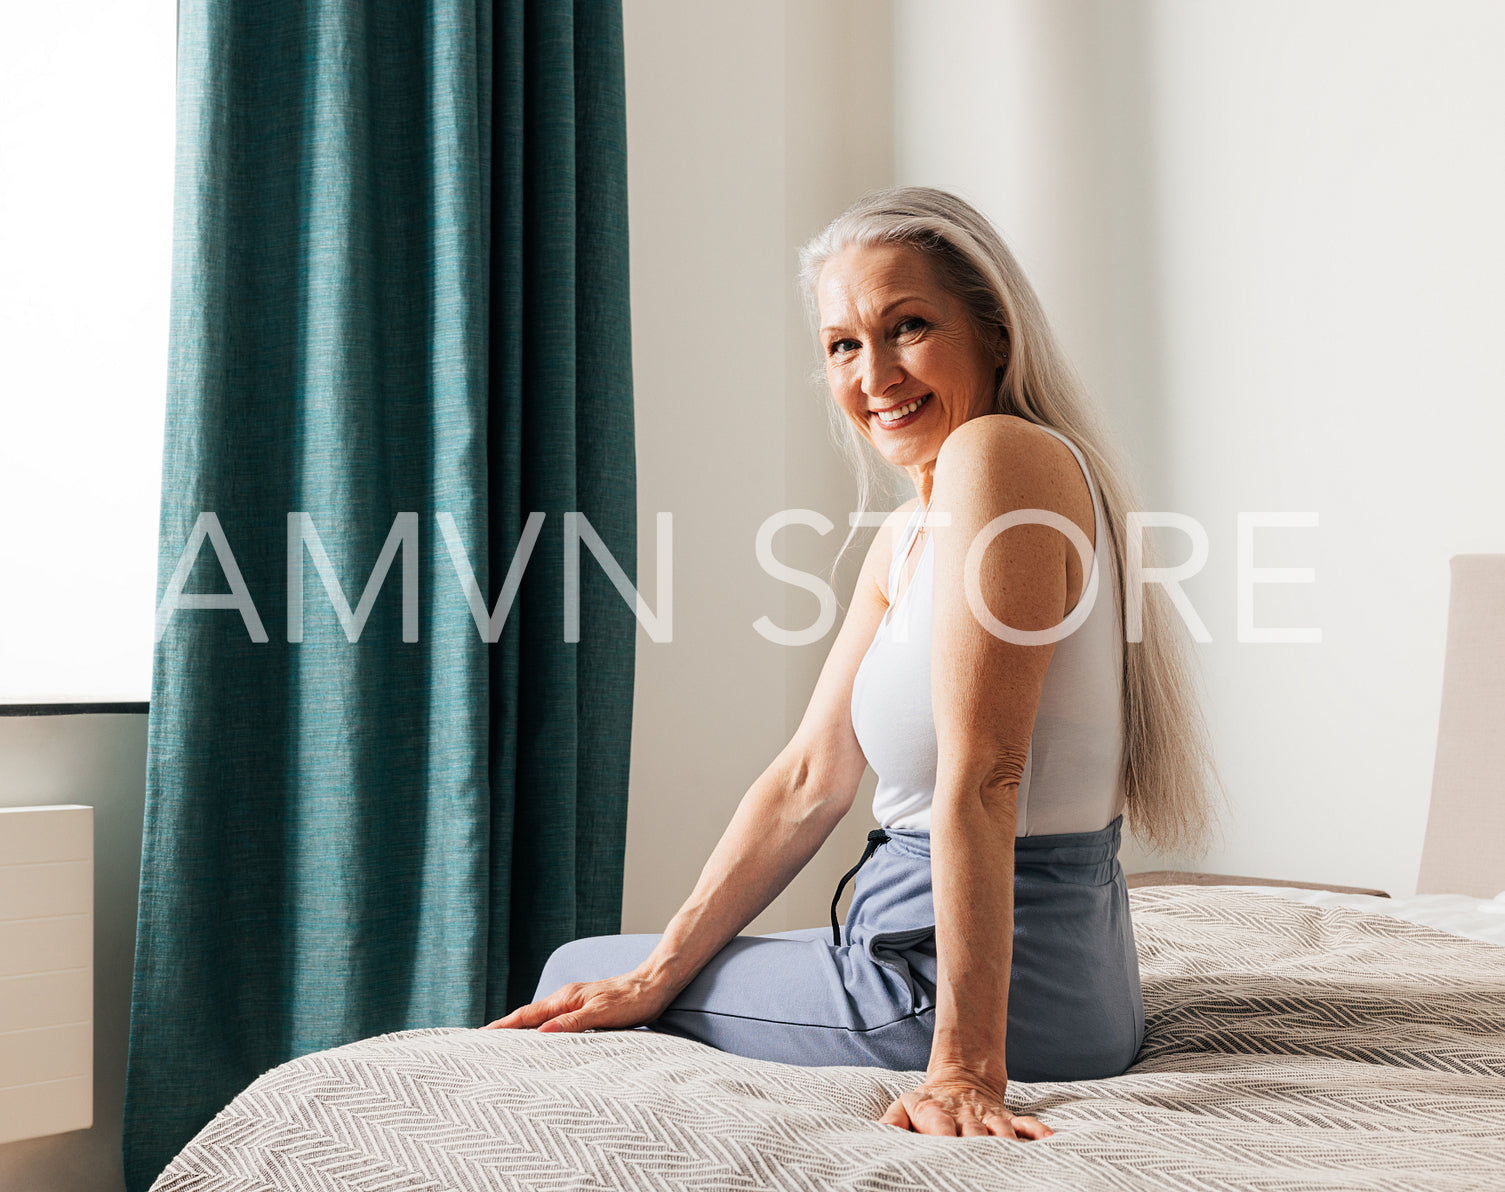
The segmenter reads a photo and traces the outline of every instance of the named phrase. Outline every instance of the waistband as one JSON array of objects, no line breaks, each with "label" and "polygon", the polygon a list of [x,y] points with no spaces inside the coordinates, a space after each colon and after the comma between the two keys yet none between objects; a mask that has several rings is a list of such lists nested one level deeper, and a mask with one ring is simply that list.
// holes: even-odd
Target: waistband
[{"label": "waistband", "polygon": [[[1103,828],[1095,831],[1024,836],[1015,838],[1015,870],[1049,868],[1061,879],[1093,884],[1101,884],[1112,880],[1121,840],[1123,818],[1122,813]],[[927,830],[905,829],[883,829],[888,837],[887,848],[928,860],[931,854],[931,834]]]}]

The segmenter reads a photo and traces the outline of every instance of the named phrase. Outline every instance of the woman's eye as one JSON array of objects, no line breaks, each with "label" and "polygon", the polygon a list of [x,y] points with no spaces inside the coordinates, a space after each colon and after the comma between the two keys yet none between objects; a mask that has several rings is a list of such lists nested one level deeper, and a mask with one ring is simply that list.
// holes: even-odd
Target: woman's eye
[{"label": "woman's eye", "polygon": [[832,341],[828,348],[828,354],[833,356],[855,347],[854,341],[847,339]]},{"label": "woman's eye", "polygon": [[921,330],[926,326],[925,320],[917,316],[912,316],[901,321],[898,325],[896,329],[899,333],[904,333]]}]

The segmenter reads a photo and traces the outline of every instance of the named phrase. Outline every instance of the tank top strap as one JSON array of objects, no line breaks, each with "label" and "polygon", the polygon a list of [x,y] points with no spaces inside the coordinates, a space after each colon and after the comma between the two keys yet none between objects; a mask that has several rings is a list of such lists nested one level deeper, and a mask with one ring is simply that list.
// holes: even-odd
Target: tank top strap
[{"label": "tank top strap", "polygon": [[926,507],[918,504],[910,515],[901,545],[895,551],[890,563],[887,585],[885,595],[892,604],[894,590],[902,565],[919,530]]},{"label": "tank top strap", "polygon": [[1094,512],[1094,540],[1091,566],[1078,601],[1058,629],[1065,638],[1083,624],[1095,606],[1099,595],[1102,553],[1104,546],[1104,518],[1098,491],[1082,451],[1069,437],[1049,426],[1035,424],[1063,442],[1073,454],[1087,482]]},{"label": "tank top strap", "polygon": [[1065,444],[1075,457],[1088,483],[1089,491],[1093,501],[1095,516],[1098,508],[1098,495],[1096,486],[1083,454],[1079,447],[1067,436],[1054,428],[1040,424],[1035,424],[1055,437]]}]

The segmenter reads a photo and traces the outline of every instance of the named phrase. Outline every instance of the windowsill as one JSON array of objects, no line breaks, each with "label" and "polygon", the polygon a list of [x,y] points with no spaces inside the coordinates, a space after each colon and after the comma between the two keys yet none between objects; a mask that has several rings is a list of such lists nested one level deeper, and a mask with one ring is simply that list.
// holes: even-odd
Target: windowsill
[{"label": "windowsill", "polygon": [[0,716],[49,716],[95,714],[134,714],[147,715],[150,705],[147,701],[133,702],[92,702],[0,703]]}]

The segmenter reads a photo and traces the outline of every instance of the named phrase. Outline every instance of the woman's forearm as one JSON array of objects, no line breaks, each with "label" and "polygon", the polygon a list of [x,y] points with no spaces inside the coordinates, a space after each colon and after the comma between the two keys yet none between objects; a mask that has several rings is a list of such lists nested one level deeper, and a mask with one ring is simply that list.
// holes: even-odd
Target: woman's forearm
[{"label": "woman's forearm", "polygon": [[936,792],[931,825],[932,876],[938,967],[936,1018],[929,1073],[965,1072],[1001,1086],[1006,1082],[1005,1049],[1009,979],[1012,955],[1014,859],[1017,783],[1001,787]]},{"label": "woman's forearm", "polygon": [[851,799],[836,792],[791,743],[749,789],[705,865],[693,891],[666,927],[661,940],[640,969],[676,992],[682,989],[727,942],[765,909],[811,859],[850,806]]}]

